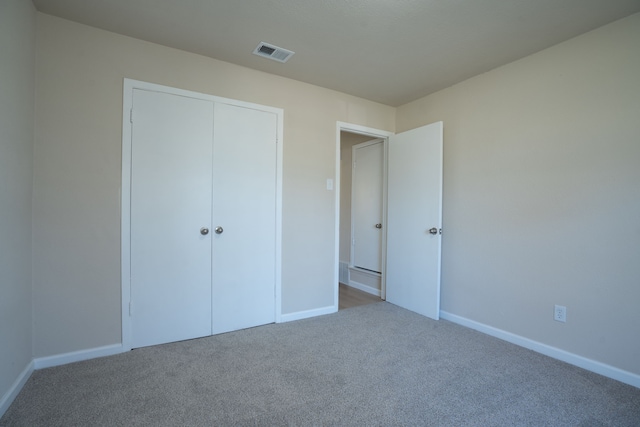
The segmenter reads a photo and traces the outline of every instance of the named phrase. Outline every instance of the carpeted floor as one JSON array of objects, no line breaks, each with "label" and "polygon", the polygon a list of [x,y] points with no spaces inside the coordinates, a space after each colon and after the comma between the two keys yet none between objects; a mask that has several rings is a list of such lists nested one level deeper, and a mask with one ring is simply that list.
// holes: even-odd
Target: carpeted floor
[{"label": "carpeted floor", "polygon": [[335,314],[289,323],[271,325],[200,339],[145,348],[114,356],[36,371],[0,422],[0,426],[155,426],[210,425],[220,426],[351,425],[374,426],[412,425],[435,426],[640,426],[640,390],[446,321],[434,321],[384,302],[342,310]]}]

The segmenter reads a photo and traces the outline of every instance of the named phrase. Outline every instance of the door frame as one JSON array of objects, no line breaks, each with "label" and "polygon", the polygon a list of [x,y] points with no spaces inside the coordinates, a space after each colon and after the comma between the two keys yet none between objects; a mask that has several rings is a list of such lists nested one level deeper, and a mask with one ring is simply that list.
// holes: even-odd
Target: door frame
[{"label": "door frame", "polygon": [[384,159],[383,164],[383,195],[382,199],[383,207],[383,217],[382,258],[381,285],[381,298],[386,299],[385,267],[386,263],[386,222],[387,200],[387,162],[389,138],[395,133],[374,128],[345,122],[338,121],[336,125],[336,140],[335,193],[335,222],[334,239],[335,243],[334,254],[334,309],[338,312],[339,302],[339,280],[340,248],[340,195],[341,181],[340,177],[341,139],[341,131],[368,136],[374,139],[381,139],[383,144]]},{"label": "door frame", "polygon": [[282,259],[282,194],[283,172],[283,121],[284,113],[282,109],[176,88],[130,79],[124,77],[123,86],[122,140],[121,215],[121,301],[122,351],[128,351],[132,349],[131,292],[131,252],[130,248],[131,234],[131,223],[130,219],[131,205],[131,173],[132,123],[133,91],[137,89],[164,93],[221,103],[273,113],[277,115],[276,170],[276,196],[275,249],[275,323],[281,322],[282,312],[281,303]]}]

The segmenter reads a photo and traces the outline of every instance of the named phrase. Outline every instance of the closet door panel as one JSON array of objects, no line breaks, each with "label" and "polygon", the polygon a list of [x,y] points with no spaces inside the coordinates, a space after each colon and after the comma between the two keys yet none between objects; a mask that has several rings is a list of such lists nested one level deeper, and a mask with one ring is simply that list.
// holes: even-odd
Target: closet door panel
[{"label": "closet door panel", "polygon": [[213,121],[213,102],[164,93],[135,89],[133,95],[131,165],[131,306],[133,348],[211,335],[211,234],[201,234],[201,228],[211,228],[212,198],[211,186],[212,176],[211,172]]},{"label": "closet door panel", "polygon": [[216,102],[214,116],[213,188],[213,268],[212,333],[220,333],[275,322],[275,268],[277,115],[273,113]]}]

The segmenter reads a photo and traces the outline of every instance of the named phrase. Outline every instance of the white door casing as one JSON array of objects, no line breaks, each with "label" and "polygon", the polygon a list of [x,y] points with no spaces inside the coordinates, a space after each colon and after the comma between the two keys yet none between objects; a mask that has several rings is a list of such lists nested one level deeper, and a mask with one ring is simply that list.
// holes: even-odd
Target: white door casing
[{"label": "white door casing", "polygon": [[[172,341],[219,332],[215,316],[225,314],[212,311],[215,287],[211,283],[217,277],[226,280],[239,273],[239,282],[256,284],[244,270],[254,271],[263,276],[257,287],[268,288],[269,298],[256,294],[254,300],[269,306],[260,310],[254,305],[249,308],[259,314],[248,322],[230,322],[240,328],[281,320],[281,270],[283,110],[129,79],[124,79],[123,102],[122,203],[121,251],[122,255],[122,345],[124,351],[152,343]],[[177,263],[183,267],[182,276],[190,282],[204,283],[209,278],[208,294],[201,291],[193,301],[184,302],[184,287],[170,297],[176,310],[168,315],[156,308],[156,318],[146,324],[162,324],[162,329],[182,331],[178,334],[160,337],[139,339],[145,329],[135,316],[144,314],[145,304],[157,307],[162,305],[167,292],[163,290],[144,302],[137,293],[139,273],[149,274],[155,282],[179,276],[168,270]],[[233,114],[243,116],[245,128],[268,129],[269,153],[263,151],[258,155],[270,162],[265,179],[258,179],[257,174],[266,172],[264,167],[251,168],[246,164],[256,160],[245,150],[257,148],[246,142],[247,129],[241,129]],[[198,222],[195,232],[196,244],[189,235],[188,241],[205,249],[194,255],[188,252],[174,235],[188,234],[178,226],[168,232],[165,228],[183,222]],[[145,113],[156,114],[149,132],[148,155],[140,156],[144,146],[132,143],[142,133]],[[251,225],[237,226],[251,209],[265,209],[266,214],[253,221],[262,229],[258,233]],[[223,139],[234,130],[244,132],[239,138],[225,138],[231,146],[227,149],[211,144],[214,134]],[[251,262],[248,247],[259,241],[263,260]],[[215,232],[214,215],[231,227],[218,236]],[[239,198],[248,194],[244,189],[255,188],[253,202],[240,206]],[[183,334],[184,326],[180,322],[197,323],[199,329],[188,336]],[[182,139],[175,145],[176,134],[185,135],[199,135],[197,144]],[[225,178],[224,171],[230,174],[236,161],[245,178],[236,176]],[[156,203],[155,213],[168,212],[166,218],[149,218]],[[214,203],[213,186],[216,181],[220,198],[218,204]],[[225,252],[227,259],[215,263],[215,252]],[[167,98],[175,101],[177,112],[164,105]],[[139,165],[145,165],[151,171],[146,181],[139,176],[146,170]],[[146,92],[149,103],[141,104],[141,92]],[[246,297],[247,288],[231,286]],[[216,155],[221,162],[218,168],[212,167]],[[203,226],[211,230],[206,236],[199,232]],[[168,247],[167,238],[176,243],[175,248]],[[234,310],[241,318],[247,311]],[[215,114],[219,114],[223,122],[216,123]],[[132,106],[145,106],[146,113]],[[207,182],[205,190],[195,188]],[[244,237],[239,237],[238,229],[244,230]],[[178,172],[186,166],[188,171],[182,174]],[[214,242],[215,237],[229,237]],[[161,141],[174,139],[174,144]],[[224,190],[236,185],[237,190]],[[208,146],[202,145],[206,135]],[[245,154],[240,162],[239,152]],[[164,108],[164,116],[157,113]],[[189,306],[189,314],[182,309]],[[234,300],[227,294],[228,302]]]},{"label": "white door casing", "polygon": [[386,298],[389,302],[437,320],[439,316],[440,304],[440,283],[442,202],[443,122],[438,122],[392,136],[389,140],[388,165],[388,182],[386,280]]},{"label": "white door casing", "polygon": [[133,103],[136,114],[133,132],[131,179],[131,292],[133,324],[133,346],[138,347],[211,335],[211,237],[200,234],[201,227],[211,228],[211,191],[200,191],[210,188],[213,121],[213,102],[156,92],[136,89],[133,95]]},{"label": "white door casing", "polygon": [[334,264],[334,301],[333,312],[338,311],[339,297],[339,280],[340,276],[339,269],[340,262],[339,257],[340,250],[339,246],[340,240],[340,184],[341,178],[340,174],[341,160],[341,132],[346,132],[368,136],[372,139],[381,139],[383,144],[383,151],[385,158],[383,162],[383,195],[382,197],[383,213],[382,253],[381,298],[385,300],[386,284],[385,286],[386,250],[386,234],[384,231],[384,224],[386,224],[386,217],[387,191],[386,187],[387,165],[386,157],[388,149],[388,138],[394,134],[392,132],[351,123],[341,122],[336,122],[336,140],[335,155],[336,161],[335,212],[334,210],[335,220],[334,237],[335,241]]},{"label": "white door casing", "polygon": [[352,179],[352,211],[351,262],[352,266],[380,273],[382,269],[383,201],[383,179],[384,145],[382,140],[373,140],[353,146],[352,151],[353,166]]}]

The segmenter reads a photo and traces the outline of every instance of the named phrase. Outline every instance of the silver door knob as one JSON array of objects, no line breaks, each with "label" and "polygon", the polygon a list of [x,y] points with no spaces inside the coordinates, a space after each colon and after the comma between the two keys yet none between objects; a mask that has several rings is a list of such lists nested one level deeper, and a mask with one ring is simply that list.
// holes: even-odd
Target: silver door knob
[{"label": "silver door knob", "polygon": [[438,229],[434,227],[430,229],[429,228],[429,233],[433,235],[439,234],[438,233]]},{"label": "silver door knob", "polygon": [[214,231],[215,231],[216,234],[222,234],[224,230],[223,229],[221,226],[217,226],[219,227],[216,227]]},{"label": "silver door knob", "polygon": [[380,229],[382,228],[382,224],[378,223],[379,224],[375,224],[375,228]]},{"label": "silver door knob", "polygon": [[209,229],[205,227],[203,227],[200,229],[200,233],[203,235],[207,235],[209,233]]}]

